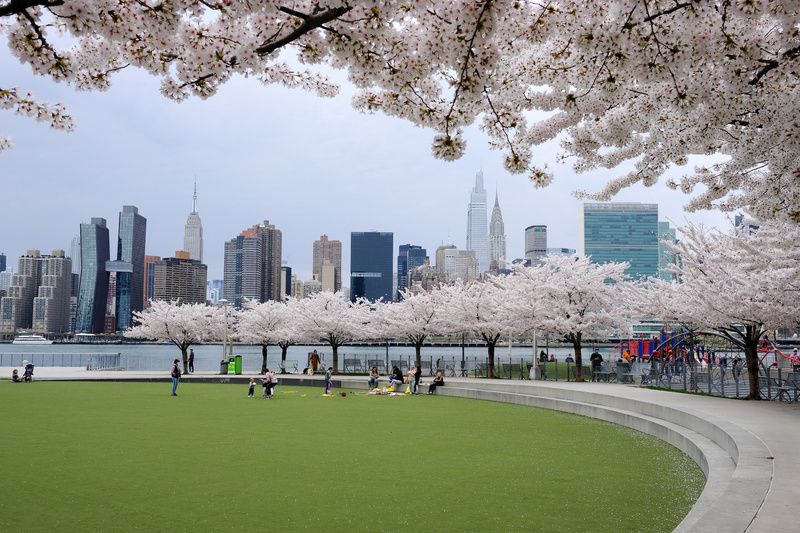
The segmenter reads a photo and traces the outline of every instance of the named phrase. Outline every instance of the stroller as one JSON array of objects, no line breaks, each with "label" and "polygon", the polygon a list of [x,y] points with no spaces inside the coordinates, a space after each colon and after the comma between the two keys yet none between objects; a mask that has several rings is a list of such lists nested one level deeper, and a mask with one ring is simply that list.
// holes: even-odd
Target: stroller
[{"label": "stroller", "polygon": [[33,375],[34,371],[34,366],[33,364],[26,361],[23,363],[25,364],[23,377],[23,381],[26,382],[31,382],[32,380]]}]

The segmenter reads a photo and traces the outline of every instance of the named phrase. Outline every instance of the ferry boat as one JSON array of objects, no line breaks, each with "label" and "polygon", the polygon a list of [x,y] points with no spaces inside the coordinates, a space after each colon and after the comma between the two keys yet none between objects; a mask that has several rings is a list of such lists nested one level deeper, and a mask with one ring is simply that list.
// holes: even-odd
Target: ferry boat
[{"label": "ferry boat", "polygon": [[12,344],[37,345],[46,345],[53,344],[53,341],[47,339],[40,335],[18,335],[13,340]]}]

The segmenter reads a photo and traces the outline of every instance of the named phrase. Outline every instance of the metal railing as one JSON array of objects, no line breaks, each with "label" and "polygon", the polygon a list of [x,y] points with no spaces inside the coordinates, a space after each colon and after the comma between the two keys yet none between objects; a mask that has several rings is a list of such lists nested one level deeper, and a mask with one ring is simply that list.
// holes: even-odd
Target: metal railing
[{"label": "metal railing", "polygon": [[27,361],[35,366],[44,367],[83,367],[89,369],[89,366],[93,365],[92,361],[98,358],[111,357],[116,357],[118,363],[120,358],[120,353],[99,354],[95,353],[0,353],[0,367],[23,367],[23,361]]}]

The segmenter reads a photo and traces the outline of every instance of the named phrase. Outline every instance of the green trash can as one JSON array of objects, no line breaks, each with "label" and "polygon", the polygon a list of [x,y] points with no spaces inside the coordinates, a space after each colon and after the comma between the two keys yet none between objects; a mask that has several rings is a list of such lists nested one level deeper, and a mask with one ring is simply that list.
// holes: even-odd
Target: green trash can
[{"label": "green trash can", "polygon": [[231,357],[228,357],[228,373],[230,374],[234,374],[235,372],[235,359],[232,355]]},{"label": "green trash can", "polygon": [[234,367],[236,376],[237,375],[241,375],[242,373],[243,364],[242,355],[237,355],[234,357],[235,361]]}]

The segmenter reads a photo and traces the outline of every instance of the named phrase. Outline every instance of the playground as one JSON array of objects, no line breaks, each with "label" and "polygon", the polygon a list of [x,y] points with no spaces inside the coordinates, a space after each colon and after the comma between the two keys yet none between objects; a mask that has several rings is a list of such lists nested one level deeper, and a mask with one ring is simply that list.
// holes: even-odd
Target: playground
[{"label": "playground", "polygon": [[0,383],[0,401],[9,415],[5,418],[3,468],[5,480],[0,495],[0,530],[240,530],[266,527],[280,530],[323,529],[335,531],[414,528],[454,531],[476,530],[577,531],[670,531],[682,520],[700,493],[706,480],[695,463],[672,446],[636,431],[584,417],[522,406],[438,396],[368,396],[362,391],[342,389],[325,398],[320,387],[278,387],[274,400],[248,399],[245,385],[181,383],[178,397],[170,397],[168,383],[35,382],[31,384]]}]

